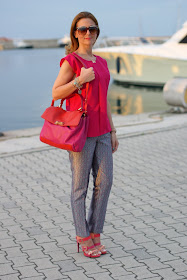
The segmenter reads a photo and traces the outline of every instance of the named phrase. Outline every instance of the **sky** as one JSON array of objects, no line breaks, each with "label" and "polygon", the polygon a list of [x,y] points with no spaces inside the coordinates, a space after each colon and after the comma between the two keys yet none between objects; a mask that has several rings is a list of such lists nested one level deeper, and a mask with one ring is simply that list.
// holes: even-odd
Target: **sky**
[{"label": "sky", "polygon": [[187,0],[112,0],[39,0],[0,0],[0,37],[30,39],[61,38],[69,34],[71,23],[76,14],[82,11],[88,11],[94,14],[98,20],[101,31],[100,36],[115,36],[170,36],[178,30],[187,19]]}]

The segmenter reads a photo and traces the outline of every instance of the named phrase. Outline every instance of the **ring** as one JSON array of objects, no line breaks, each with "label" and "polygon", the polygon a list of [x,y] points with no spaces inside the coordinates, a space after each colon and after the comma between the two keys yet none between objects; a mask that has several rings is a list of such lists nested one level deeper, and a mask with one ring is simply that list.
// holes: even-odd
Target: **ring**
[{"label": "ring", "polygon": [[115,149],[116,148],[111,149],[114,151]]}]

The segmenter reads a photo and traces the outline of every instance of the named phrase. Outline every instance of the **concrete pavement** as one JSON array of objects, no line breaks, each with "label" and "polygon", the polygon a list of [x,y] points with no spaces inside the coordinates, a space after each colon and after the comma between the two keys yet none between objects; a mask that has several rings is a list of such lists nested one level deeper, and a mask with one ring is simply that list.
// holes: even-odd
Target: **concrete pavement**
[{"label": "concrete pavement", "polygon": [[[146,279],[152,280],[187,279],[187,198],[187,114],[166,114],[158,113],[146,114],[134,116],[114,116],[114,121],[118,131],[120,145],[118,152],[114,154],[114,182],[109,201],[104,230],[102,239],[108,250],[108,254],[96,259],[89,259],[76,251],[75,233],[72,218],[70,202],[71,175],[67,151],[53,148],[39,142],[38,135],[41,128],[7,133],[0,141],[0,272],[0,280],[27,279],[35,280],[44,279],[54,280],[67,279],[100,279],[104,280],[113,279],[117,280]],[[87,205],[89,205],[93,180],[90,180]]]}]

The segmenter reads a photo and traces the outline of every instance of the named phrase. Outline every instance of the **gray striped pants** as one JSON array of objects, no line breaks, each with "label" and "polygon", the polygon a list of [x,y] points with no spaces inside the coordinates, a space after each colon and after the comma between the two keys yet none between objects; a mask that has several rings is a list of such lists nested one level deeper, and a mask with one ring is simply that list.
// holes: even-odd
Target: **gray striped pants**
[{"label": "gray striped pants", "polygon": [[[72,175],[72,181],[71,202],[72,210],[76,233],[77,236],[86,237],[90,235],[90,232],[99,233],[103,232],[103,227],[105,218],[108,200],[112,184],[113,176],[113,161],[112,154],[111,137],[110,133],[109,133],[96,137],[88,137],[85,144],[84,149],[80,152],[74,152],[70,151],[69,156],[71,165]],[[86,217],[86,197],[88,188],[89,180],[89,176],[92,168],[93,180],[94,184],[92,197],[89,211],[87,220]]]}]

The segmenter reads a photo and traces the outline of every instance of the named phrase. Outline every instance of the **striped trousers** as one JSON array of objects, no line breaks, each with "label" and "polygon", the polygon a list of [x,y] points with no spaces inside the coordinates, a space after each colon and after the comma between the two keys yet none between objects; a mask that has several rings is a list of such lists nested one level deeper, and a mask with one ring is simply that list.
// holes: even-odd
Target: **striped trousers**
[{"label": "striped trousers", "polygon": [[[88,137],[85,144],[84,149],[80,152],[75,152],[69,151],[69,157],[71,166],[72,174],[72,180],[71,203],[72,210],[76,233],[77,236],[86,237],[90,235],[90,232],[99,233],[103,232],[103,227],[105,218],[108,200],[112,184],[113,176],[113,161],[112,154],[111,137],[110,133],[109,133],[96,137]],[[89,210],[87,219],[86,216],[86,199],[89,181],[90,171],[92,170],[93,177],[93,183],[94,183],[92,196]]]}]

